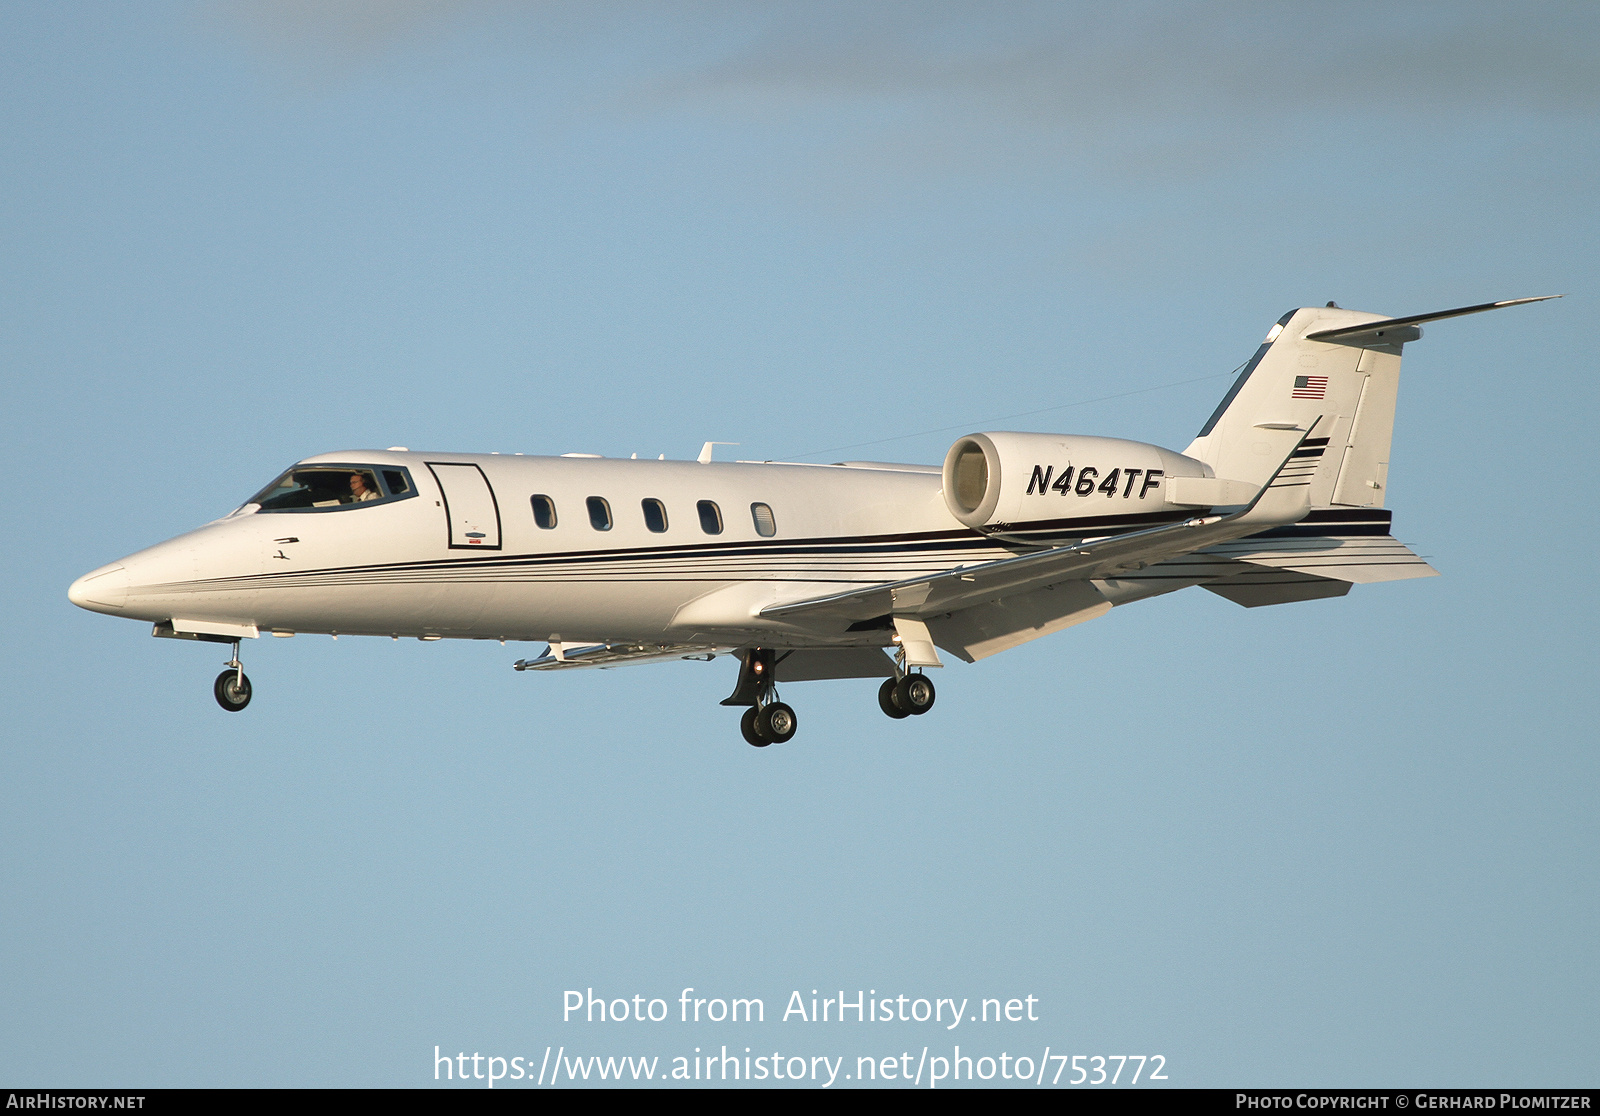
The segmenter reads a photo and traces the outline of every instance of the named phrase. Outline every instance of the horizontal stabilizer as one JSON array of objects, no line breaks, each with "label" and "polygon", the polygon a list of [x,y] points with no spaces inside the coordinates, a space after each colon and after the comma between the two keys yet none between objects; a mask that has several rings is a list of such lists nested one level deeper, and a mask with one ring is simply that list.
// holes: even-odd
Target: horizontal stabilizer
[{"label": "horizontal stabilizer", "polygon": [[1561,297],[1557,295],[1507,300],[1403,317],[1368,322],[1305,334],[1305,340],[1362,345],[1389,343],[1398,344],[1421,337],[1420,331],[1410,328],[1428,322]]},{"label": "horizontal stabilizer", "polygon": [[1434,576],[1439,573],[1423,559],[1391,536],[1338,539],[1266,539],[1256,538],[1242,539],[1209,548],[1207,554],[1255,566],[1295,572],[1360,584]]}]

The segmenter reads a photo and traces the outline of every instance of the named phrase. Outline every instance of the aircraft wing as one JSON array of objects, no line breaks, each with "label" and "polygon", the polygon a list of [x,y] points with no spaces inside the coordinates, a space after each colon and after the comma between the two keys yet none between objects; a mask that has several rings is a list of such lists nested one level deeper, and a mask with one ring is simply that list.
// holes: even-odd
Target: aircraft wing
[{"label": "aircraft wing", "polygon": [[536,658],[517,661],[513,666],[516,671],[585,668],[606,668],[627,665],[682,660],[706,660],[733,650],[730,645],[680,644],[601,643],[584,645],[550,645]]},{"label": "aircraft wing", "polygon": [[857,622],[891,614],[914,618],[937,615],[1072,580],[1111,576],[1300,519],[1309,508],[1309,487],[1303,479],[1282,478],[1284,468],[1316,423],[1312,423],[1249,504],[1229,514],[1197,516],[1174,524],[1116,535],[901,581],[877,584],[836,594],[770,605],[758,614],[767,619],[821,619],[827,616]]}]

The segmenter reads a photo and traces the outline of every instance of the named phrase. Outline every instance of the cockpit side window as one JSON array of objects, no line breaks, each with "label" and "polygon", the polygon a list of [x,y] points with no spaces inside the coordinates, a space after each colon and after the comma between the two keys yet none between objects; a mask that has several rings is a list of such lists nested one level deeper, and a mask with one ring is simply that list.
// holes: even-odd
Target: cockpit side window
[{"label": "cockpit side window", "polygon": [[329,510],[395,500],[415,495],[415,489],[405,468],[380,468],[358,465],[312,465],[292,468],[250,500],[262,512]]}]

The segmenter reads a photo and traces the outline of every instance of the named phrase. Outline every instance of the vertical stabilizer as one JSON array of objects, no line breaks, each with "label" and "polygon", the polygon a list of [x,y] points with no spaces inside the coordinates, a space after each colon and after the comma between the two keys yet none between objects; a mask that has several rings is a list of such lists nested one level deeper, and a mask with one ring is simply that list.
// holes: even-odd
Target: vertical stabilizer
[{"label": "vertical stabilizer", "polygon": [[[1316,424],[1296,454],[1304,458],[1311,485],[1310,506],[1380,507],[1384,498],[1403,344],[1422,335],[1414,325],[1350,332],[1355,327],[1392,321],[1379,315],[1328,307],[1296,309],[1279,320],[1185,453],[1212,466],[1217,477],[1263,484],[1282,457],[1282,445]],[[1339,331],[1349,337],[1315,341],[1306,335]]]},{"label": "vertical stabilizer", "polygon": [[1185,453],[1210,465],[1218,478],[1262,484],[1271,476],[1284,446],[1294,443],[1310,423],[1316,426],[1294,452],[1302,466],[1299,475],[1310,478],[1310,507],[1378,508],[1384,504],[1403,344],[1420,338],[1422,323],[1562,297],[1557,295],[1499,301],[1397,318],[1340,309],[1333,305],[1293,310],[1278,321]]}]

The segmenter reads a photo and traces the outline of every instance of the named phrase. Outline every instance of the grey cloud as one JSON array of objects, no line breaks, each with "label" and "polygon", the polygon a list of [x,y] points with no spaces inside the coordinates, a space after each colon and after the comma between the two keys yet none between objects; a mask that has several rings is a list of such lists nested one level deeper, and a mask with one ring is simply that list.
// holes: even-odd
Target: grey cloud
[{"label": "grey cloud", "polygon": [[317,83],[336,80],[353,64],[402,51],[426,54],[466,29],[598,113],[727,115],[779,126],[823,122],[832,138],[808,159],[803,179],[829,178],[827,196],[839,200],[871,185],[872,172],[984,173],[1000,164],[1013,176],[1095,173],[1131,181],[1209,176],[1269,149],[1280,134],[1368,153],[1411,143],[1412,128],[1474,123],[1504,112],[1592,116],[1600,98],[1600,4],[1552,2],[1519,4],[1154,2],[1092,3],[818,0],[743,3],[709,0],[210,0],[212,8]]},{"label": "grey cloud", "polygon": [[213,0],[206,6],[210,14],[274,46],[294,50],[377,52],[424,32],[490,14],[506,5],[488,0]]},{"label": "grey cloud", "polygon": [[705,0],[210,0],[208,9],[255,37],[290,51],[367,54],[426,45],[464,26],[490,26],[538,65],[540,52],[578,48],[602,54],[622,48],[636,61],[625,78],[611,69],[615,97],[638,104],[723,98],[770,106],[818,99],[933,98],[1039,123],[1155,112],[1267,112],[1323,106],[1469,112],[1505,106],[1587,111],[1600,104],[1600,7],[1589,1],[1503,4],[1372,3],[1083,3],[821,0],[751,3]]},{"label": "grey cloud", "polygon": [[1026,119],[1102,118],[1147,112],[1267,112],[1326,106],[1436,111],[1478,111],[1506,106],[1587,111],[1600,99],[1600,8],[1587,4],[1472,6],[1370,4],[1264,5],[1167,3],[1119,6],[918,4],[787,5],[766,9],[767,26],[751,41],[715,60],[684,70],[656,87],[668,99],[732,95],[787,99],[935,96]]}]

